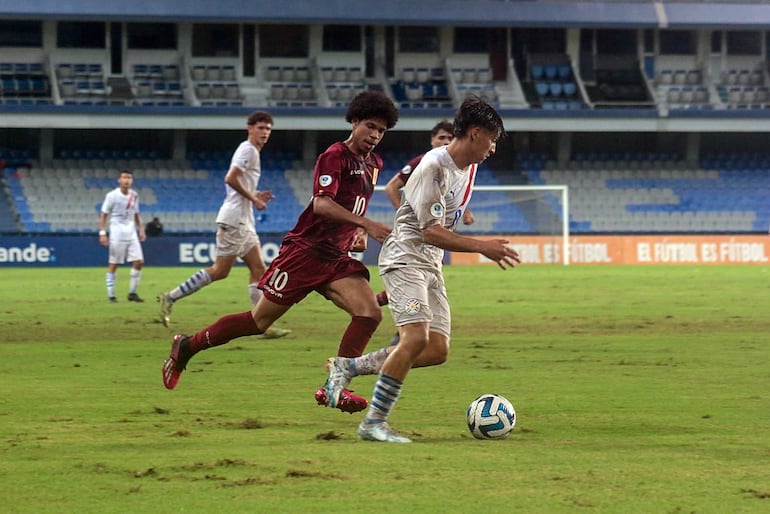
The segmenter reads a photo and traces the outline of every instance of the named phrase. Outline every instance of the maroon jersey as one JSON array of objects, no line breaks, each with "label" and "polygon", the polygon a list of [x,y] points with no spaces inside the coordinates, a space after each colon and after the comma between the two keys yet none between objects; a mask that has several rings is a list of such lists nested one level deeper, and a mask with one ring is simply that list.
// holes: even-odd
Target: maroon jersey
[{"label": "maroon jersey", "polygon": [[[336,142],[318,157],[314,170],[313,187],[313,197],[327,196],[346,209],[359,216],[364,216],[382,165],[382,159],[372,152],[365,158],[352,152],[343,142]],[[332,260],[347,256],[357,227],[351,224],[333,222],[314,213],[311,201],[301,214],[294,228],[288,232],[283,241],[284,245],[294,244],[303,248],[317,257]]]},{"label": "maroon jersey", "polygon": [[406,183],[414,170],[422,159],[425,154],[425,152],[409,160],[407,164],[399,171],[398,175],[404,184]]}]

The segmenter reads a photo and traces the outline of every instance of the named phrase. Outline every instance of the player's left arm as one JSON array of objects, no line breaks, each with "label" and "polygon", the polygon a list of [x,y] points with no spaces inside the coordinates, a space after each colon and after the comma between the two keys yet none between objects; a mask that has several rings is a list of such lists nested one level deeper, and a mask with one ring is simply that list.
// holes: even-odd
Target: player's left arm
[{"label": "player's left arm", "polygon": [[502,239],[483,240],[460,235],[444,227],[446,208],[444,197],[445,191],[443,171],[438,163],[423,160],[418,167],[417,173],[408,181],[406,188],[406,199],[413,207],[425,243],[450,251],[470,253],[480,253],[496,263],[503,269],[517,265],[521,261],[518,252],[506,245],[509,241]]},{"label": "player's left arm", "polygon": [[108,243],[108,238],[106,229],[106,225],[108,213],[103,211],[99,214],[99,241],[101,245],[106,246]]},{"label": "player's left arm", "polygon": [[140,242],[144,242],[146,239],[146,233],[145,228],[140,215],[138,211],[134,214],[134,221],[138,229],[138,235]]},{"label": "player's left arm", "polygon": [[313,212],[334,222],[352,224],[357,226],[380,242],[384,241],[385,237],[390,234],[391,228],[386,225],[353,213],[342,206],[329,196],[323,195],[313,197]]},{"label": "player's left arm", "polygon": [[394,208],[396,209],[400,206],[401,198],[401,189],[405,186],[405,181],[401,177],[398,173],[392,177],[386,185],[384,190],[389,200]]},{"label": "player's left arm", "polygon": [[497,263],[500,268],[514,267],[521,262],[520,254],[508,245],[509,241],[504,239],[483,240],[460,235],[445,228],[440,224],[436,223],[428,226],[422,230],[423,240],[429,244],[450,251],[468,253],[479,253]]}]

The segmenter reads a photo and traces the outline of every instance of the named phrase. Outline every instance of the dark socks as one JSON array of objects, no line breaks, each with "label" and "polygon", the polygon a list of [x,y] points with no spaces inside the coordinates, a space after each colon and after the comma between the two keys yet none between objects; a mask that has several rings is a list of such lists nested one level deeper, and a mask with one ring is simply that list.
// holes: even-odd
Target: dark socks
[{"label": "dark socks", "polygon": [[379,324],[378,320],[372,318],[361,316],[354,316],[351,321],[340,343],[337,355],[341,357],[356,357],[361,356],[368,343]]},{"label": "dark socks", "polygon": [[254,322],[251,311],[243,312],[243,313],[228,315],[221,318],[213,324],[191,336],[189,342],[189,348],[193,354],[205,349],[225,344],[234,339],[240,337],[259,334],[263,332],[258,330]]}]

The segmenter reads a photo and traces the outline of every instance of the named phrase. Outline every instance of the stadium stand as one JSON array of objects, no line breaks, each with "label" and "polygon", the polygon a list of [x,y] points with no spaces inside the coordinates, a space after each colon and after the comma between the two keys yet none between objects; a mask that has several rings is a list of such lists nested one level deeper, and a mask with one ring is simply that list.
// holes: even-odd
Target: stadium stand
[{"label": "stadium stand", "polygon": [[530,55],[529,75],[524,82],[524,87],[528,92],[531,103],[544,109],[553,110],[571,110],[582,109],[584,105],[581,88],[579,88],[578,80],[568,56],[561,54],[556,55]]},{"label": "stadium stand", "polygon": [[143,63],[136,63],[131,66],[132,74],[129,85],[134,103],[141,106],[182,106],[186,105],[179,67],[176,63],[155,64]]},{"label": "stadium stand", "polygon": [[[270,92],[270,104],[279,107],[313,107],[318,105],[311,66],[307,65],[300,65],[296,66],[290,65],[283,66],[277,65],[271,65],[263,68],[263,79],[266,87]],[[334,77],[339,79],[340,83],[348,84],[348,68],[340,68],[335,73]],[[338,86],[327,81],[328,91],[335,90]],[[345,101],[350,99],[351,95],[339,99]]]},{"label": "stadium stand", "polygon": [[698,233],[763,231],[769,225],[770,215],[766,192],[770,186],[770,157],[761,155],[744,156],[733,154],[705,157],[697,167],[692,167],[675,155],[638,154],[598,155],[580,156],[561,167],[541,156],[522,156],[521,163],[529,180],[535,184],[567,184],[570,188],[571,213],[570,220],[571,230],[578,232],[694,232]]},{"label": "stadium stand", "polygon": [[45,105],[51,103],[51,92],[49,80],[41,63],[35,62],[0,62],[0,103],[8,105]]},{"label": "stadium stand", "polygon": [[593,72],[594,81],[586,81],[585,88],[591,105],[601,108],[614,107],[649,107],[654,105],[654,101],[648,89],[648,85],[640,68],[639,61],[633,56],[618,57],[597,55]]},{"label": "stadium stand", "polygon": [[108,92],[102,63],[96,62],[61,62],[56,65],[56,72],[60,102],[64,105],[108,105]]},{"label": "stadium stand", "polygon": [[[205,153],[194,153],[191,160],[180,161],[148,158],[144,155],[133,154],[133,159],[70,158],[56,159],[37,168],[6,168],[5,178],[24,232],[50,231],[60,233],[92,232],[104,194],[116,187],[116,177],[120,169],[132,169],[135,173],[137,190],[145,217],[159,216],[163,218],[166,232],[209,232],[215,230],[214,221],[224,193],[223,176],[229,164],[229,157],[223,160],[221,156]],[[263,162],[263,175],[260,186],[273,191],[282,201],[271,204],[270,213],[258,213],[261,229],[270,232],[285,232],[292,226],[304,205],[299,203],[284,174],[285,168],[293,162],[285,156]],[[99,151],[92,151],[81,155],[95,156]],[[309,175],[305,174],[305,181],[309,182]]]},{"label": "stadium stand", "polygon": [[[284,232],[307,200],[313,159],[326,144],[326,133],[341,129],[340,114],[354,95],[370,87],[388,93],[401,108],[401,124],[411,137],[399,139],[400,148],[383,148],[397,164],[422,151],[424,120],[448,117],[468,94],[480,95],[495,105],[518,135],[502,143],[497,155],[479,173],[478,184],[568,184],[571,189],[571,229],[576,232],[765,232],[770,222],[764,198],[770,166],[764,152],[765,123],[770,107],[770,78],[767,74],[770,40],[751,2],[732,2],[727,18],[697,2],[582,2],[579,9],[571,2],[538,2],[529,9],[510,9],[509,2],[485,2],[485,9],[466,9],[458,3],[442,7],[442,20],[421,20],[418,28],[405,12],[385,27],[378,21],[389,5],[373,6],[370,26],[317,6],[285,1],[279,17],[291,16],[290,25],[244,23],[239,12],[222,12],[212,24],[196,3],[183,6],[160,0],[152,14],[133,12],[134,7],[113,6],[123,34],[106,45],[108,23],[90,40],[80,38],[77,22],[63,22],[57,12],[41,9],[39,41],[27,34],[16,34],[8,23],[0,51],[0,144],[10,145],[2,176],[5,207],[0,201],[1,231],[92,231],[96,211],[105,191],[114,186],[114,172],[123,166],[135,170],[146,215],[160,214],[169,232],[209,231],[221,196],[221,177],[230,153],[199,149],[210,145],[187,141],[187,132],[239,128],[244,115],[256,107],[274,111],[278,121],[264,165],[264,185],[293,200],[275,204],[262,220],[262,228]],[[473,198],[478,230],[532,231],[535,206],[502,195],[480,193]],[[157,149],[138,152],[122,142],[136,129],[158,132]],[[659,132],[639,149],[621,141],[625,133]],[[131,36],[133,28],[147,24],[138,34],[152,34],[155,23],[163,25],[164,44]],[[386,220],[392,213],[389,205],[376,198],[371,211]],[[129,122],[130,130],[105,137],[99,132]],[[240,28],[229,39],[220,24],[230,20]],[[484,39],[466,30],[472,24],[486,27]],[[700,8],[703,21],[701,28],[688,14]],[[351,26],[360,29],[360,38],[348,36]],[[178,22],[168,23],[163,12],[173,13]],[[736,137],[708,137],[726,130]],[[542,20],[551,19],[555,27],[542,28]],[[62,25],[72,32],[57,34]],[[119,143],[104,144],[110,136]]]}]

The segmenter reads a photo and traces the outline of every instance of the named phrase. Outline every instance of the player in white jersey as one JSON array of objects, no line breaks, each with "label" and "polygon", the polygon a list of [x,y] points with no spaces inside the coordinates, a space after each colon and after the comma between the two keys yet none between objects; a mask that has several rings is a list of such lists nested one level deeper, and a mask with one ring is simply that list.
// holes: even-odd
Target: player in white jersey
[{"label": "player in white jersey", "polygon": [[[117,302],[115,291],[115,275],[118,265],[128,261],[133,263],[130,275],[128,301],[144,302],[138,295],[137,290],[140,282],[143,265],[143,255],[141,244],[146,238],[145,230],[140,217],[139,197],[136,191],[130,188],[133,184],[133,171],[124,170],[120,172],[118,179],[118,187],[106,194],[101,208],[99,220],[99,244],[109,247],[108,268],[106,275],[106,284],[108,297],[111,302]],[[109,216],[109,237],[106,223]]]},{"label": "player in white jersey", "polygon": [[[412,171],[416,168],[421,160],[426,154],[423,153],[408,161],[408,163],[395,175],[390,180],[385,187],[385,192],[394,208],[398,209],[401,202],[402,189],[407,183]],[[442,120],[435,125],[431,131],[430,136],[431,148],[437,148],[449,144],[453,138],[453,130],[452,123],[446,120]],[[474,223],[475,219],[466,202],[466,206],[463,211],[462,218],[463,224],[470,225]],[[383,306],[388,304],[387,292],[384,290],[376,295],[379,306]],[[399,339],[399,335],[397,331],[391,340],[391,344],[397,344]]]},{"label": "player in white jersey", "polygon": [[[273,118],[268,112],[254,111],[247,119],[248,138],[240,144],[233,154],[229,170],[224,178],[226,195],[217,215],[216,256],[214,265],[198,271],[172,290],[158,294],[157,300],[160,304],[160,319],[164,325],[168,326],[173,305],[177,301],[198,291],[212,282],[224,279],[228,276],[237,258],[241,258],[249,269],[249,293],[252,306],[257,304],[262,292],[258,287],[259,280],[267,269],[262,256],[260,240],[255,229],[254,207],[262,212],[274,197],[271,191],[259,191],[258,186],[261,175],[260,152],[269,139],[273,125]],[[274,328],[261,337],[268,338],[282,337],[290,332],[284,329]]]},{"label": "player in white jersey", "polygon": [[520,263],[519,253],[509,247],[504,239],[483,240],[459,235],[454,232],[470,200],[478,164],[494,153],[497,139],[504,133],[503,121],[492,107],[477,97],[470,97],[463,102],[454,119],[454,139],[449,145],[431,150],[422,159],[405,186],[402,201],[396,213],[393,231],[384,242],[379,256],[379,269],[389,297],[392,316],[400,334],[400,343],[353,359],[336,357],[329,359],[328,395],[333,398],[357,375],[379,373],[367,414],[358,429],[359,438],[366,440],[407,443],[409,439],[398,434],[389,427],[387,419],[400,394],[403,382],[411,368],[438,365],[446,361],[449,350],[451,316],[442,270],[443,251],[480,253],[499,265],[502,270]]}]

